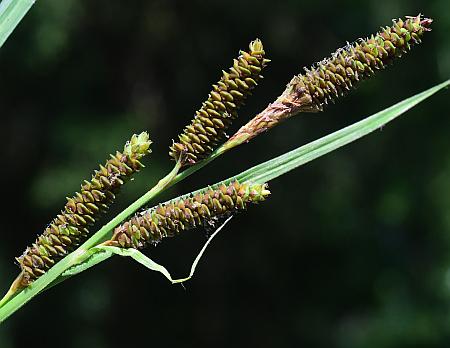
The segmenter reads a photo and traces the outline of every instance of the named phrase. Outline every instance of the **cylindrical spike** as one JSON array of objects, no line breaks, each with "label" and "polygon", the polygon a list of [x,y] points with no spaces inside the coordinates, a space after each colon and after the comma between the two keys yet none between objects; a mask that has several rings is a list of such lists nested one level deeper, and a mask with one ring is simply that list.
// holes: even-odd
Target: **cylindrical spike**
[{"label": "cylindrical spike", "polygon": [[[264,200],[270,193],[266,184],[261,185],[248,183],[241,184],[236,181],[227,186],[223,184],[216,188],[209,188],[196,194],[195,196],[166,203],[139,213],[115,229],[111,240],[106,244],[129,248],[140,248],[159,242],[163,237],[175,235],[186,229],[191,229],[199,225],[207,225],[216,220],[245,209],[249,203],[258,203]],[[138,237],[134,231],[138,226],[141,232]]]},{"label": "cylindrical spike", "polygon": [[132,175],[143,167],[139,160],[145,155],[150,153],[150,142],[148,133],[144,132],[139,135],[135,135],[126,143],[123,153],[118,152],[109,159],[105,165],[100,165],[100,169],[95,171],[90,182],[84,181],[81,188],[81,193],[77,192],[73,197],[67,198],[67,202],[61,213],[49,224],[31,247],[27,248],[23,255],[17,258],[22,271],[21,278],[21,286],[25,287],[41,275],[65,255],[81,244],[88,236],[88,226],[93,224],[100,213],[113,203],[116,194],[120,188]]},{"label": "cylindrical spike", "polygon": [[[208,100],[204,102],[201,109],[196,114],[190,125],[185,128],[179,136],[179,141],[173,144],[170,149],[170,156],[176,160],[180,158],[185,158],[182,165],[191,165],[206,157],[213,151],[215,146],[221,142],[226,136],[226,131],[231,124],[232,120],[237,116],[237,110],[243,105],[246,98],[257,84],[261,77],[259,72],[267,65],[268,60],[264,59],[265,52],[261,41],[258,39],[250,43],[248,52],[241,51],[241,55],[233,61],[233,66],[228,73],[223,71],[222,78],[217,84],[213,85],[213,91],[208,95]],[[210,130],[206,135],[202,130]],[[198,134],[202,134],[206,137],[200,138]],[[185,157],[181,156],[185,153]]]}]

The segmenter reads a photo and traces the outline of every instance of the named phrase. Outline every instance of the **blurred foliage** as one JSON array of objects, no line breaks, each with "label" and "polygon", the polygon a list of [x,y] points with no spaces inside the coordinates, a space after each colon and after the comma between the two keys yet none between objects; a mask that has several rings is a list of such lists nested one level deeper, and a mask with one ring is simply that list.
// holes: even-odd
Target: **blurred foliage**
[{"label": "blurred foliage", "polygon": [[[193,280],[182,287],[169,285],[164,279],[124,259],[114,259],[39,296],[0,327],[0,347],[23,347],[37,343],[50,347],[112,347],[142,345],[189,347],[299,346],[314,347],[448,347],[450,343],[450,129],[448,94],[442,92],[383,130],[271,183],[272,199],[234,219],[210,247]],[[381,25],[390,25],[390,19],[420,13],[435,19],[432,32],[410,54],[319,115],[304,115],[293,119],[225,157],[171,191],[172,196],[214,182],[355,121],[450,77],[450,3],[446,0],[417,1],[395,0],[293,1],[132,1],[44,0],[37,3],[0,51],[0,93],[3,175],[2,242],[0,246],[0,288],[5,290],[18,271],[12,262],[37,235],[91,171],[133,133],[148,129],[155,144],[146,169],[128,186],[112,214],[140,195],[171,167],[167,147],[190,118],[230,60],[256,36],[262,39],[271,62],[264,80],[242,112],[237,127],[272,101],[295,73],[350,41],[374,32]],[[202,230],[166,242],[148,252],[177,276],[185,273],[206,235]]]}]

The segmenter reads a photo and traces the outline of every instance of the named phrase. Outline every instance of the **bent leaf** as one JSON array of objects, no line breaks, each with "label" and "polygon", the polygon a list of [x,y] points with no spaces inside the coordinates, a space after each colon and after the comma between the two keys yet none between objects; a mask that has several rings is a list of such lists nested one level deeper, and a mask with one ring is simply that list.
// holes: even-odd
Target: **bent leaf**
[{"label": "bent leaf", "polygon": [[137,262],[153,271],[159,272],[167,278],[172,284],[185,282],[191,279],[195,272],[197,266],[206,249],[214,238],[232,218],[230,215],[216,230],[208,239],[192,263],[189,275],[186,277],[178,279],[173,279],[169,271],[163,266],[157,263],[136,249],[130,248],[126,249],[112,246],[100,245],[91,249],[95,252],[93,255],[84,262],[71,268],[62,274],[62,276],[72,276],[85,270],[108,258],[114,254],[121,256],[131,257]]}]

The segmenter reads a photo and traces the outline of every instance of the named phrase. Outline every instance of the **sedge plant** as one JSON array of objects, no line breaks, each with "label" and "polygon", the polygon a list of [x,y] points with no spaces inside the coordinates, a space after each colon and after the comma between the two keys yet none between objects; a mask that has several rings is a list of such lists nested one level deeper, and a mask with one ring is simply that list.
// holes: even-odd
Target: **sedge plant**
[{"label": "sedge plant", "polygon": [[[270,197],[269,182],[294,169],[356,140],[378,129],[450,84],[450,80],[441,83],[347,127],[216,183],[205,183],[206,187],[159,204],[156,199],[165,190],[196,172],[226,152],[244,144],[282,122],[300,113],[321,113],[326,106],[344,96],[361,81],[370,78],[418,45],[430,30],[432,20],[420,15],[397,20],[373,35],[346,45],[292,78],[278,98],[228,138],[227,131],[232,122],[238,122],[238,111],[261,80],[265,69],[269,62],[262,41],[258,39],[251,42],[247,50],[240,51],[228,70],[224,71],[192,119],[169,148],[169,155],[175,163],[173,169],[154,186],[96,232],[91,227],[113,203],[122,186],[143,168],[142,159],[150,154],[151,141],[148,132],[132,135],[121,151],[116,152],[93,172],[92,177],[81,184],[80,191],[70,195],[61,211],[17,259],[20,268],[19,273],[0,303],[0,322],[5,320],[34,297],[63,281],[82,272],[115,255],[128,256],[152,270],[159,271],[173,283],[183,282],[191,278],[207,245],[232,217],[254,205],[262,203]],[[173,279],[167,269],[148,258],[140,250],[157,245],[162,239],[175,236],[186,230],[212,226],[216,229],[200,252],[192,265],[189,276],[182,279]],[[0,8],[0,46],[32,5],[32,1],[5,1]]]}]

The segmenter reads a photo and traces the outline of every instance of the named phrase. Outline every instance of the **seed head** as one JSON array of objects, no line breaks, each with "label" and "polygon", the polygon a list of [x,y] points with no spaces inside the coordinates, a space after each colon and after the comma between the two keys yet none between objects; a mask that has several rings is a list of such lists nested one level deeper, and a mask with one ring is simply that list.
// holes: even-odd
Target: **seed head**
[{"label": "seed head", "polygon": [[93,224],[101,213],[105,211],[114,202],[116,194],[120,188],[134,173],[139,171],[143,166],[139,160],[145,155],[151,152],[149,147],[151,143],[148,133],[144,132],[139,135],[133,135],[130,141],[125,144],[123,153],[118,151],[103,165],[94,173],[90,181],[85,181],[81,186],[81,190],[72,197],[67,199],[67,203],[61,212],[45,229],[32,246],[27,248],[23,254],[17,260],[21,268],[20,285],[25,287],[42,275],[59,260],[80,245],[87,238],[89,231],[89,226]]},{"label": "seed head", "polygon": [[262,43],[258,38],[250,43],[248,52],[240,51],[240,56],[233,61],[233,65],[228,72],[223,71],[223,75],[217,84],[213,85],[213,89],[208,96],[208,98],[197,112],[190,125],[187,126],[179,137],[179,141],[174,143],[170,148],[170,156],[176,160],[180,159],[181,154],[185,153],[185,159],[182,165],[191,165],[208,156],[214,149],[226,136],[226,131],[233,121],[237,116],[237,110],[243,105],[246,98],[257,84],[258,80],[262,78],[261,71],[266,65],[270,61],[264,58],[265,54]]},{"label": "seed head", "polygon": [[346,93],[360,81],[371,77],[377,70],[381,70],[406,53],[415,45],[421,43],[421,38],[425,32],[430,31],[431,19],[423,18],[420,14],[415,17],[407,17],[403,19],[393,20],[393,26],[383,28],[377,33],[369,38],[361,39],[338,50],[329,57],[315,64],[310,68],[305,68],[305,73],[296,76],[292,79],[283,93],[278,99],[239,130],[227,143],[232,147],[244,141],[248,141],[259,134],[273,127],[288,118],[300,112],[315,112],[322,111],[325,105]]},{"label": "seed head", "polygon": [[141,249],[150,244],[157,244],[162,238],[173,236],[183,231],[200,226],[206,226],[216,220],[245,209],[249,203],[258,203],[264,200],[271,193],[267,189],[267,185],[252,184],[248,183],[241,184],[236,181],[228,185],[221,184],[216,188],[211,188],[187,198],[174,201],[149,209],[137,214],[129,220],[115,229],[113,236],[107,244],[120,247]]},{"label": "seed head", "polygon": [[316,64],[309,69],[305,69],[305,73],[297,76],[290,82],[290,89],[302,99],[309,99],[309,103],[304,103],[301,107],[302,111],[316,112],[322,110],[324,106],[349,90],[358,82],[371,77],[376,71],[384,68],[409,51],[415,45],[421,43],[421,38],[425,32],[430,31],[429,27],[432,21],[431,19],[423,18],[420,14],[415,17],[408,17],[404,20],[393,20],[393,26],[383,28],[376,34],[369,38],[357,40],[354,44],[349,44],[333,53],[331,57]]}]

